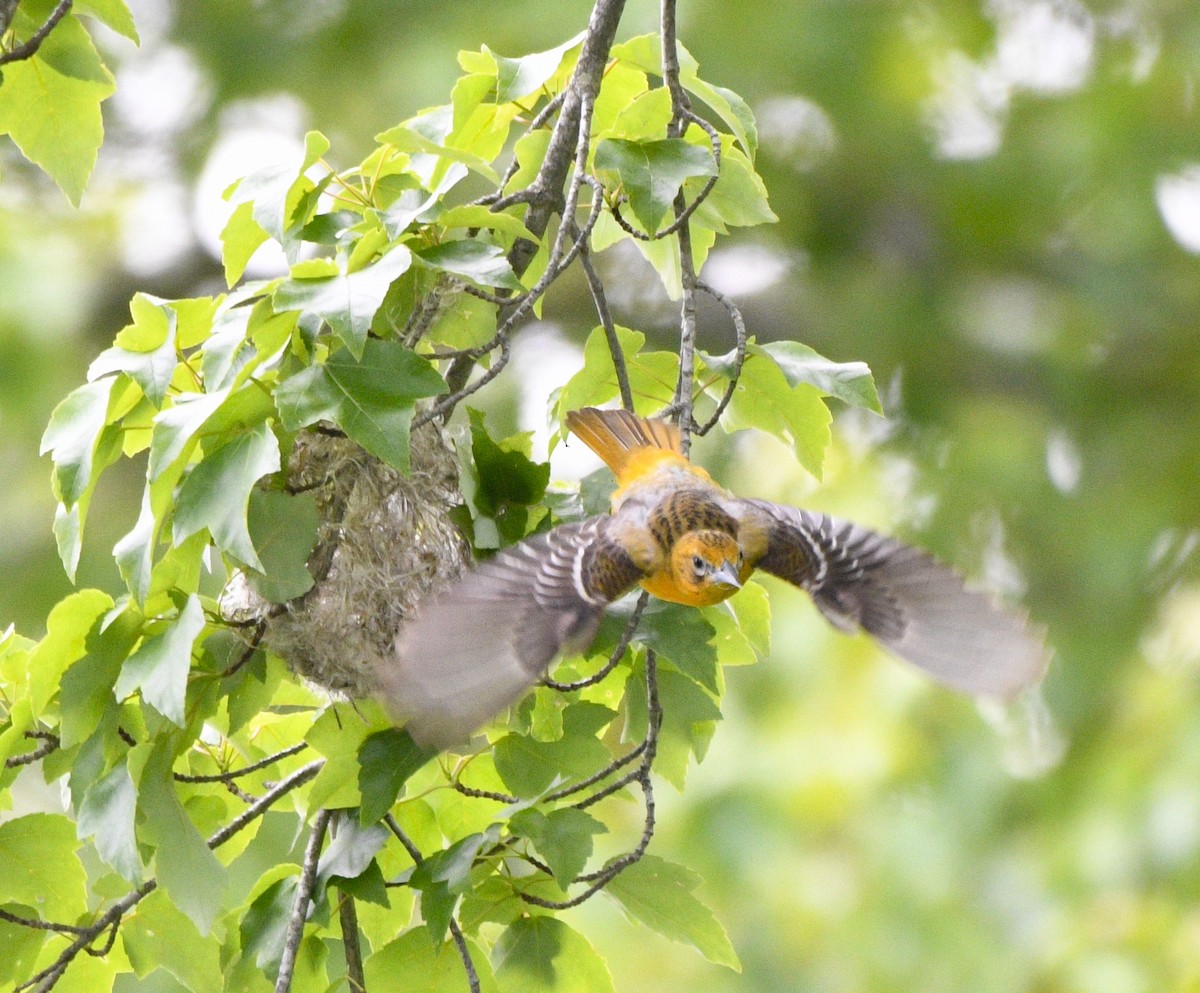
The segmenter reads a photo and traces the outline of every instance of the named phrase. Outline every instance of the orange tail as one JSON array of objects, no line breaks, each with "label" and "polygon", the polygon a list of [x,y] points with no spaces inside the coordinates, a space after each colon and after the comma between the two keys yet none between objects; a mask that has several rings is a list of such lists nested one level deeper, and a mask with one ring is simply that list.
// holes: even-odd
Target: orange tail
[{"label": "orange tail", "polygon": [[566,413],[567,427],[590,448],[621,478],[631,453],[640,449],[662,449],[682,455],[679,428],[660,419],[645,419],[624,410],[609,410],[588,407]]}]

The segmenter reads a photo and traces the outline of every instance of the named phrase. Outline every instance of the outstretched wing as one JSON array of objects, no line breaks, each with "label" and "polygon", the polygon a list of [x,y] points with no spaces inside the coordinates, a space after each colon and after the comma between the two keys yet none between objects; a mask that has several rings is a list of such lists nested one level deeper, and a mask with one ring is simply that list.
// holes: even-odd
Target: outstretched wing
[{"label": "outstretched wing", "polygon": [[401,631],[393,658],[379,668],[380,695],[389,713],[402,722],[419,745],[439,750],[459,743],[527,691],[560,652],[585,648],[593,639],[606,606],[634,586],[644,576],[620,544],[608,533],[610,518],[596,517],[577,524],[563,525],[518,544],[464,574],[453,586],[423,605]]},{"label": "outstretched wing", "polygon": [[1030,629],[1021,615],[1002,608],[986,593],[968,589],[959,574],[921,550],[856,525],[820,514],[756,500],[740,501],[742,525],[760,554],[756,566],[808,591],[823,615],[841,631],[865,630],[886,647],[951,688],[972,694],[1010,698],[1042,678],[1050,656],[1039,633]]}]

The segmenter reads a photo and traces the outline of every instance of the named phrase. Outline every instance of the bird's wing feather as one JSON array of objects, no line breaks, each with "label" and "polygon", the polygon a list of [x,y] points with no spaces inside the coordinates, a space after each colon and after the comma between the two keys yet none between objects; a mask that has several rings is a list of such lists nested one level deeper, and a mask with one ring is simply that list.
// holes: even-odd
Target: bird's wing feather
[{"label": "bird's wing feather", "polygon": [[968,588],[956,572],[919,549],[848,522],[820,514],[756,500],[744,500],[737,515],[761,553],[755,565],[808,591],[827,620],[848,633],[862,628],[890,650],[952,688],[972,694],[1011,698],[1043,677],[1050,658],[1040,632],[1030,628],[1019,613],[1002,608],[989,594]]},{"label": "bird's wing feather", "polygon": [[412,737],[423,746],[440,749],[465,741],[472,732],[527,692],[561,651],[582,649],[592,641],[605,607],[643,577],[621,545],[609,535],[609,517],[598,517],[576,524],[564,525],[514,546],[464,574],[454,585],[421,606],[399,635],[394,656],[379,668],[380,696],[391,715],[405,722]]}]

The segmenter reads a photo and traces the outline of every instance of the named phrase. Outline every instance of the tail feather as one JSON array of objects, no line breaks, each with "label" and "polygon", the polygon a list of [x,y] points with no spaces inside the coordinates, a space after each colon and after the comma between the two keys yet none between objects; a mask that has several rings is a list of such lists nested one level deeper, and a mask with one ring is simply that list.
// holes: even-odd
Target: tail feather
[{"label": "tail feather", "polygon": [[602,410],[591,406],[568,412],[566,419],[568,428],[591,449],[616,473],[620,475],[629,458],[629,453],[638,449],[655,448],[681,453],[681,441],[678,427],[658,418],[646,419],[624,410]]}]

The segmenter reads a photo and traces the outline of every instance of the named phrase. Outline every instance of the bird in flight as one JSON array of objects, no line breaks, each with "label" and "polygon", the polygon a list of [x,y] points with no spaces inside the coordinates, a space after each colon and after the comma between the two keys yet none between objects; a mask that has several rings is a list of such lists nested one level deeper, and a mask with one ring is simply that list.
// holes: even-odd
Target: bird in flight
[{"label": "bird in flight", "polygon": [[606,607],[638,585],[660,599],[692,606],[714,605],[733,595],[756,569],[778,577],[807,591],[824,617],[843,632],[866,631],[886,648],[950,688],[974,695],[1011,699],[1043,677],[1049,656],[1040,636],[984,592],[968,589],[958,574],[920,549],[831,516],[731,494],[682,453],[678,427],[656,418],[645,419],[626,411],[585,408],[567,414],[567,427],[604,460],[618,478],[610,514],[564,524],[521,542],[469,571],[418,609],[398,636],[395,653],[379,670],[380,697],[389,712],[423,748],[439,750],[465,742],[474,731],[525,694],[560,654],[586,650],[594,638]]}]

